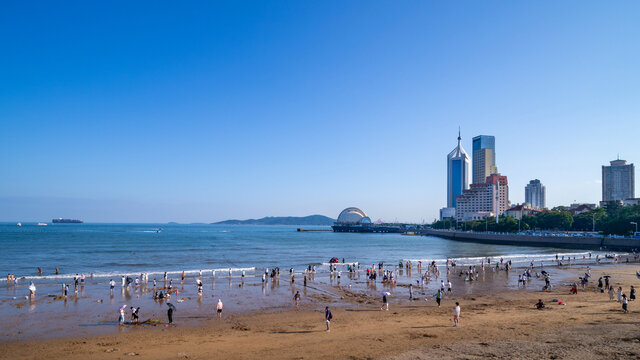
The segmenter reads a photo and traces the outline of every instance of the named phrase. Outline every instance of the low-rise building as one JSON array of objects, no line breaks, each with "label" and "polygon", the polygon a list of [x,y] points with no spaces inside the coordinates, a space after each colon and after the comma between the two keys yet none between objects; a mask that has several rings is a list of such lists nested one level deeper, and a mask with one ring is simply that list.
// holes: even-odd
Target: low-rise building
[{"label": "low-rise building", "polygon": [[448,218],[454,218],[456,214],[456,209],[451,207],[445,207],[440,209],[440,219],[441,221]]}]

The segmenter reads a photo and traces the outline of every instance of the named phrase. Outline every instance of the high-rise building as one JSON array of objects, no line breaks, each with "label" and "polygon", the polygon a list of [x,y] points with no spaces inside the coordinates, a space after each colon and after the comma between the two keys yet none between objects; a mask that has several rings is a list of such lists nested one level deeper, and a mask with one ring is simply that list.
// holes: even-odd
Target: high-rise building
[{"label": "high-rise building", "polygon": [[546,208],[546,187],[537,179],[530,181],[528,185],[525,186],[525,202],[530,204],[534,209],[542,209]]},{"label": "high-rise building", "polygon": [[509,194],[507,177],[498,174],[494,174],[487,177],[485,183],[479,183],[471,184],[469,190],[464,190],[462,195],[457,195],[456,218],[460,221],[475,220],[490,216],[499,216],[507,210],[510,204],[508,196]]},{"label": "high-rise building", "polygon": [[635,183],[634,174],[634,163],[626,164],[625,160],[618,159],[610,162],[610,166],[602,166],[602,196],[603,202],[616,201],[620,201],[634,198],[635,194],[634,187]]},{"label": "high-rise building", "polygon": [[473,138],[472,154],[473,156],[473,184],[479,184],[484,183],[487,177],[498,172],[495,161],[495,136],[480,135]]},{"label": "high-rise building", "polygon": [[457,147],[450,152],[447,156],[447,208],[456,208],[456,196],[462,194],[462,191],[469,188],[469,173],[470,159],[468,155],[461,145],[461,137],[459,132]]}]

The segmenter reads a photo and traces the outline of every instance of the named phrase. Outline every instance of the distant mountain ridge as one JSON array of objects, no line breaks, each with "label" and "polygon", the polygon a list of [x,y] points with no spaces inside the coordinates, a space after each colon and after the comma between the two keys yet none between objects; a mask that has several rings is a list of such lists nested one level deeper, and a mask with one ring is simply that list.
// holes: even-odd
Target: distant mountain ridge
[{"label": "distant mountain ridge", "polygon": [[332,225],[336,220],[322,215],[309,215],[311,216],[299,217],[264,217],[260,219],[234,220],[236,219],[221,221],[212,224],[237,225],[328,225]]}]

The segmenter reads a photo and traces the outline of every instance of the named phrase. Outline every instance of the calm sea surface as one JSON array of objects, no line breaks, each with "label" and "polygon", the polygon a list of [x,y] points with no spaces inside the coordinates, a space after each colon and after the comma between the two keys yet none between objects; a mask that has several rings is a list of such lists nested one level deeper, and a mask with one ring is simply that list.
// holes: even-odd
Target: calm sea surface
[{"label": "calm sea surface", "polygon": [[[125,274],[176,272],[196,273],[201,270],[210,274],[212,270],[227,271],[230,267],[236,271],[244,270],[249,274],[262,272],[264,268],[278,267],[300,271],[310,264],[316,265],[322,271],[331,257],[344,258],[346,262],[359,262],[365,266],[380,262],[395,264],[402,260],[445,262],[447,258],[456,258],[459,264],[478,264],[481,258],[489,256],[498,259],[502,256],[516,263],[552,259],[558,253],[581,257],[584,251],[561,249],[463,243],[433,237],[415,236],[404,236],[397,234],[365,234],[322,232],[297,232],[295,226],[257,226],[138,224],[90,224],[37,226],[33,224],[5,224],[0,224],[0,248],[2,252],[0,274],[14,273],[17,277],[37,277],[37,267],[42,267],[44,275],[40,280],[67,278],[78,273],[103,277]],[[54,276],[55,267],[60,268],[60,276]],[[327,227],[304,227],[319,229],[330,229]]]}]

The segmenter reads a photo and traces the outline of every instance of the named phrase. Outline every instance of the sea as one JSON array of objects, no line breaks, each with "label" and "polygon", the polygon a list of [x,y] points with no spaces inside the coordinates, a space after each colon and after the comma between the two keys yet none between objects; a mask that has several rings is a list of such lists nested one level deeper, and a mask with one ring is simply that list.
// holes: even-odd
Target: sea
[{"label": "sea", "polygon": [[[467,243],[426,236],[408,236],[396,234],[334,233],[329,227],[305,226],[308,231],[298,232],[296,226],[282,226],[146,224],[63,224],[40,226],[34,223],[0,224],[0,319],[0,342],[72,336],[88,336],[142,330],[147,326],[166,326],[168,303],[178,308],[174,320],[179,326],[205,324],[214,317],[214,310],[219,299],[225,303],[225,316],[265,312],[275,312],[293,308],[292,299],[299,290],[303,310],[322,311],[326,305],[368,311],[377,306],[381,291],[390,296],[391,306],[407,306],[409,284],[415,285],[414,299],[424,306],[433,306],[433,298],[442,281],[451,279],[456,297],[519,288],[517,267],[527,267],[534,261],[536,274],[527,285],[528,290],[539,290],[545,283],[537,274],[542,267],[551,274],[554,284],[561,284],[569,273],[557,272],[553,266],[556,256],[576,258],[574,267],[581,268],[594,264],[595,256],[602,253],[579,250]],[[140,307],[145,326],[118,326],[117,311],[123,306]],[[512,262],[515,271],[501,271],[493,266],[501,260]],[[474,264],[480,275],[470,281],[463,271]],[[422,282],[422,276],[433,261],[441,267]],[[392,270],[395,282],[382,282],[384,270]],[[378,280],[369,280],[366,269],[375,266]],[[337,272],[330,273],[329,260],[338,257]],[[159,300],[153,295],[163,291],[171,294],[171,299]],[[281,275],[262,277],[265,272],[279,267]],[[449,272],[444,265],[448,258],[457,266]],[[16,281],[7,281],[5,274],[15,274]],[[480,270],[483,260],[492,267]],[[35,296],[29,295],[31,285],[36,287]],[[413,269],[399,267],[411,261]],[[123,284],[128,276],[135,283]],[[117,283],[112,289],[110,279]],[[75,283],[76,275],[83,279]],[[304,272],[310,267],[316,271]]]},{"label": "sea", "polygon": [[[511,260],[514,265],[527,265],[532,261],[552,261],[556,254],[581,258],[588,251],[519,246],[480,244],[454,241],[428,236],[410,236],[398,234],[335,233],[325,226],[305,226],[305,230],[326,230],[297,232],[297,226],[282,226],[182,224],[51,224],[42,227],[30,222],[19,227],[14,223],[1,223],[0,228],[0,247],[2,254],[0,273],[42,281],[68,279],[78,274],[92,275],[96,278],[146,273],[151,277],[164,273],[175,274],[184,272],[188,274],[232,271],[238,275],[242,270],[248,275],[264,273],[264,269],[278,268],[287,270],[302,271],[309,266],[316,266],[320,272],[327,269],[332,256],[348,263],[358,263],[365,267],[381,263],[393,265],[406,261],[444,264],[448,258],[460,265],[478,265],[482,259],[490,258],[495,261],[501,258]],[[38,273],[38,267],[42,269],[42,277]]]}]

